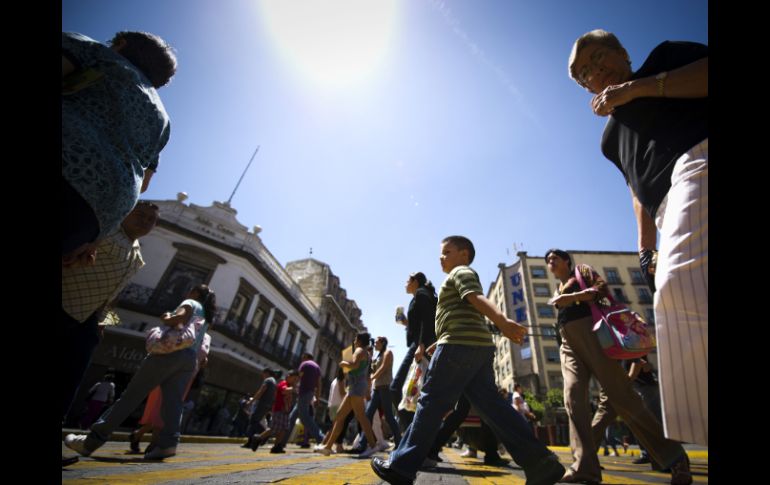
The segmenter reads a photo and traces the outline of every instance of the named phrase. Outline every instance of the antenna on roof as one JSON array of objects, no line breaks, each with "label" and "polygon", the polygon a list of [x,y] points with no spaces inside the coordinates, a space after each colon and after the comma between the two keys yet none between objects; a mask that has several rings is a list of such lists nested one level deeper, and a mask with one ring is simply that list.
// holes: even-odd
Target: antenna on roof
[{"label": "antenna on roof", "polygon": [[225,204],[229,206],[231,201],[241,182],[257,153],[260,147],[261,146],[258,146],[255,151],[246,167],[230,197]]}]

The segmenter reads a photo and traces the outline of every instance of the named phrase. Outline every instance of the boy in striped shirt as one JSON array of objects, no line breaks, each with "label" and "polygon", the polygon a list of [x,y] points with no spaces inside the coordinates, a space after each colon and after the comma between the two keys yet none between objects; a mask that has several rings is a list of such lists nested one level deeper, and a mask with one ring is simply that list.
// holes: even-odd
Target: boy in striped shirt
[{"label": "boy in striped shirt", "polygon": [[524,469],[528,485],[551,485],[558,482],[565,470],[556,457],[535,437],[526,421],[498,394],[493,372],[494,343],[484,317],[489,318],[502,334],[520,344],[527,331],[524,327],[506,317],[485,297],[477,273],[469,267],[475,256],[475,250],[471,241],[463,236],[450,236],[441,241],[441,269],[448,274],[440,289],[435,322],[437,341],[427,349],[428,356],[433,354],[412,425],[408,428],[397,449],[392,452],[388,462],[375,457],[370,465],[380,478],[392,484],[412,484],[420,467],[427,456],[443,417],[464,394],[484,421],[489,425],[517,463]]}]

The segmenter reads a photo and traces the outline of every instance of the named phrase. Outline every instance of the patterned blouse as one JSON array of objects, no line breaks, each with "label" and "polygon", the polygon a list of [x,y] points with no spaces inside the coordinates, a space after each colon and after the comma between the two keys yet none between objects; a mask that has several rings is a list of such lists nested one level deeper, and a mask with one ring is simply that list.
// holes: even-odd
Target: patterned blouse
[{"label": "patterned blouse", "polygon": [[62,176],[86,201],[92,209],[100,225],[98,240],[115,230],[132,209],[138,199],[145,170],[157,168],[160,153],[168,141],[170,133],[170,123],[164,107],[153,85],[133,64],[106,45],[78,33],[62,33],[62,55],[72,62],[77,70],[63,79],[63,93],[61,99],[62,137]]}]

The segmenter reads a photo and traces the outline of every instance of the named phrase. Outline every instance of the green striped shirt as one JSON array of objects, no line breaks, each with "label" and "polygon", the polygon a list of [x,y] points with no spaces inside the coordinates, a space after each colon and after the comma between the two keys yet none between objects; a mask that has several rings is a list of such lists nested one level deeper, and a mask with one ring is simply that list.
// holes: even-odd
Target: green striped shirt
[{"label": "green striped shirt", "polygon": [[487,326],[484,316],[464,298],[472,293],[484,294],[477,273],[468,266],[457,266],[450,272],[440,288],[439,297],[437,307],[435,328],[438,344],[454,344],[478,346],[494,346],[492,335]]}]

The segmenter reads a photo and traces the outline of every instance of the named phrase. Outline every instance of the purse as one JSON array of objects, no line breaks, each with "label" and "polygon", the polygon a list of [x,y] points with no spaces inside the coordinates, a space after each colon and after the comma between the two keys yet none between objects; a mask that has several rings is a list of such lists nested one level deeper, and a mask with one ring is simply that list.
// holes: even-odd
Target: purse
[{"label": "purse", "polygon": [[[605,354],[611,359],[620,360],[638,358],[656,350],[656,340],[654,326],[649,325],[639,314],[631,310],[625,305],[614,300],[612,296],[608,295],[609,306],[601,305],[594,303],[590,304],[595,323],[593,329]],[[576,266],[575,275],[581,289],[586,289],[587,287],[578,268]]]},{"label": "purse", "polygon": [[181,328],[177,327],[161,326],[154,327],[149,330],[146,337],[146,351],[150,354],[166,354],[190,347],[196,342],[195,325],[189,324]]}]

